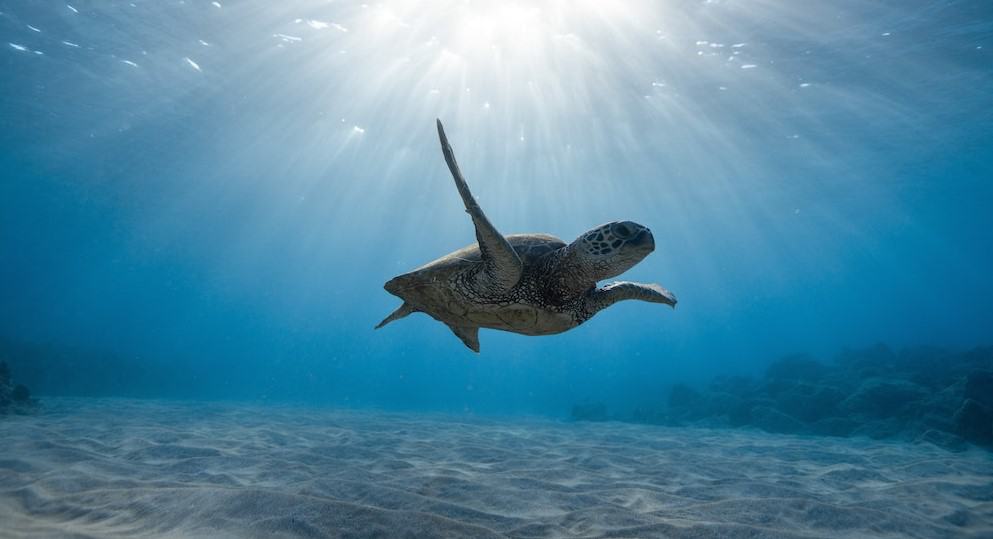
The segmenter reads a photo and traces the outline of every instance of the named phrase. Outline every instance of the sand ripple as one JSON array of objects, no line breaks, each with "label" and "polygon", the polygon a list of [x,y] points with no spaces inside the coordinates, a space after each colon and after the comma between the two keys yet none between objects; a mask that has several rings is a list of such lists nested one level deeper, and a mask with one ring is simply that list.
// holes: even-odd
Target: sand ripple
[{"label": "sand ripple", "polygon": [[622,424],[573,424],[539,420],[511,420],[236,405],[117,400],[53,399],[41,416],[4,418],[0,423],[0,537],[476,537],[783,537],[993,537],[993,455],[984,451],[950,453],[934,446]]}]

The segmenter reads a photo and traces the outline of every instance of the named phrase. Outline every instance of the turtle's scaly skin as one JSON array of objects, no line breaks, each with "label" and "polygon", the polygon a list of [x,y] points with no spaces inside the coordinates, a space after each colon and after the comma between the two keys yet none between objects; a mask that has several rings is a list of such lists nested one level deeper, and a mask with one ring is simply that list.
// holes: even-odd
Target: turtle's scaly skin
[{"label": "turtle's scaly skin", "polygon": [[415,312],[423,312],[444,323],[472,350],[479,352],[478,329],[482,327],[530,335],[546,335],[560,333],[579,325],[601,310],[621,300],[633,299],[675,306],[676,298],[661,286],[627,282],[614,283],[601,288],[596,287],[597,281],[619,275],[637,263],[654,250],[654,239],[648,228],[629,221],[613,222],[592,229],[570,244],[548,234],[501,235],[489,221],[470,192],[439,120],[438,129],[444,155],[466,209],[475,225],[477,242],[386,282],[386,290],[404,300],[403,304],[379,324],[377,328]]}]

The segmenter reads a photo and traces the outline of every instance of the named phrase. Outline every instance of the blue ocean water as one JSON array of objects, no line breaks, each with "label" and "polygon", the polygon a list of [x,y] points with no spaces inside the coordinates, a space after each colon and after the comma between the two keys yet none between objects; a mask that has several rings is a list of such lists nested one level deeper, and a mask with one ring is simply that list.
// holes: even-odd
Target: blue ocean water
[{"label": "blue ocean water", "polygon": [[[841,350],[883,343],[896,349],[926,345],[965,349],[993,341],[993,8],[984,0],[855,2],[722,1],[521,3],[443,2],[83,1],[59,2],[0,1],[0,325],[5,353],[38,393],[286,401],[357,407],[565,416],[575,403],[600,402],[619,412],[661,403],[672,383],[702,383],[719,374],[756,374],[783,354],[800,352],[827,359]],[[374,332],[373,326],[400,303],[381,287],[388,280],[475,240],[444,162],[433,125],[441,117],[473,192],[501,233],[548,232],[569,241],[597,224],[628,218],[653,228],[657,250],[621,278],[661,283],[680,297],[678,308],[631,302],[615,305],[573,331],[545,338],[482,330],[482,354],[474,355],[442,325],[420,313]]]}]

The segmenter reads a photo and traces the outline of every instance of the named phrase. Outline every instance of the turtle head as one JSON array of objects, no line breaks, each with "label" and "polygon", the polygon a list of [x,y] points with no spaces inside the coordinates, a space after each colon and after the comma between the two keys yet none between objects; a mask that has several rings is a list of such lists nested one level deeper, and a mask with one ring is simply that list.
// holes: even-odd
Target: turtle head
[{"label": "turtle head", "polygon": [[571,260],[583,273],[595,282],[622,274],[645,258],[655,247],[654,238],[649,228],[631,221],[616,221],[596,227],[580,236],[568,247]]}]

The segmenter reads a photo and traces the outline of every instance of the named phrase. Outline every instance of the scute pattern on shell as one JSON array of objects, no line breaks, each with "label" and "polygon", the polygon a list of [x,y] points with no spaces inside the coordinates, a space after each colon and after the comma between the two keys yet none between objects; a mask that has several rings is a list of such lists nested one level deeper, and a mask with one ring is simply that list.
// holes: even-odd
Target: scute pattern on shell
[{"label": "scute pattern on shell", "polygon": [[429,263],[410,273],[399,276],[387,283],[387,290],[399,296],[415,308],[451,326],[465,325],[466,321],[481,326],[535,335],[557,333],[573,327],[584,319],[575,305],[558,304],[550,298],[548,284],[555,281],[551,273],[555,269],[556,256],[566,245],[561,239],[545,234],[522,234],[507,236],[508,240],[524,263],[521,279],[516,286],[504,293],[493,295],[476,287],[478,273],[487,270],[477,246],[471,245]]}]

